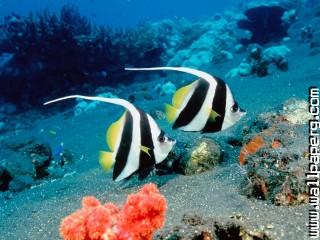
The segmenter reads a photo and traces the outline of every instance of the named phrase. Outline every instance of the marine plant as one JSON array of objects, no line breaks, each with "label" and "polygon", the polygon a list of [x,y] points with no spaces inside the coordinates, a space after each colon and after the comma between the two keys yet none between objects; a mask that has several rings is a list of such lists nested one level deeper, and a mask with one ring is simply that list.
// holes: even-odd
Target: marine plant
[{"label": "marine plant", "polygon": [[3,23],[0,27],[2,33],[0,37],[0,57],[10,54],[11,58],[6,65],[0,68],[1,86],[0,94],[8,101],[14,102],[21,107],[27,103],[32,105],[41,104],[46,98],[66,92],[70,93],[70,89],[85,93],[92,92],[92,87],[96,88],[100,85],[111,85],[128,79],[128,73],[123,72],[124,65],[132,63],[146,65],[159,63],[162,50],[156,38],[155,33],[149,25],[145,24],[135,29],[124,30],[92,25],[87,18],[82,16],[74,6],[68,5],[62,7],[60,13],[45,11],[31,13],[26,17],[14,14],[4,17]]},{"label": "marine plant", "polygon": [[151,240],[155,231],[163,226],[165,221],[165,216],[167,205],[165,198],[159,191],[155,184],[147,184],[142,187],[138,193],[129,195],[124,205],[120,207],[112,203],[101,204],[95,197],[91,196],[84,197],[82,201],[82,208],[73,213],[62,220],[60,228],[60,234],[64,240],[78,240],[82,239],[89,240],[123,240],[127,239],[138,240]]}]

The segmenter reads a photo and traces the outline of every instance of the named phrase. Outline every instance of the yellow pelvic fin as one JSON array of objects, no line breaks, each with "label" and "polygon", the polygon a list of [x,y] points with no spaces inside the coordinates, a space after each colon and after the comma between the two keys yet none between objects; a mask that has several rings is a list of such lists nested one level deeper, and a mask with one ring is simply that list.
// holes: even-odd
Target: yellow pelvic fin
[{"label": "yellow pelvic fin", "polygon": [[113,166],[114,162],[113,156],[112,152],[99,151],[99,162],[104,171],[107,171]]},{"label": "yellow pelvic fin", "polygon": [[183,87],[182,87],[176,91],[173,97],[172,101],[172,105],[177,108],[181,108],[184,100],[188,94],[192,89],[195,82],[194,82],[190,84]]},{"label": "yellow pelvic fin", "polygon": [[177,117],[178,115],[178,109],[173,106],[169,105],[170,104],[165,104],[165,110],[167,119],[169,123],[173,123]]},{"label": "yellow pelvic fin", "polygon": [[117,121],[111,124],[107,131],[106,137],[106,141],[110,150],[114,151],[115,149],[115,145],[117,140],[119,136],[124,123],[124,120],[125,112]]},{"label": "yellow pelvic fin", "polygon": [[209,119],[211,122],[215,122],[217,117],[221,117],[222,116],[215,111],[210,109],[210,112]]},{"label": "yellow pelvic fin", "polygon": [[150,153],[149,152],[151,149],[145,146],[141,145],[140,146],[141,151],[145,152],[145,153],[151,157]]}]

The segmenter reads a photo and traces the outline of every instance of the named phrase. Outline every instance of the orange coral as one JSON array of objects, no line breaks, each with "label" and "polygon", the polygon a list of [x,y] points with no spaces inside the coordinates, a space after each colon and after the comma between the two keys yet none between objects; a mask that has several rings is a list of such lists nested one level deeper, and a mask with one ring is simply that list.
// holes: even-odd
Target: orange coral
[{"label": "orange coral", "polygon": [[265,146],[265,142],[263,138],[262,137],[258,135],[252,139],[246,144],[241,148],[239,159],[240,165],[244,165],[246,163],[246,159],[248,155],[256,153],[261,147]]},{"label": "orange coral", "polygon": [[84,197],[82,203],[82,209],[79,210],[63,219],[60,228],[60,234],[64,240],[123,240],[127,239],[136,240],[148,240],[152,239],[153,233],[164,225],[165,218],[165,214],[167,207],[166,201],[163,195],[162,196],[154,184],[147,184],[138,193],[129,195],[127,200],[123,207],[120,210],[116,205],[109,203],[102,205],[95,197]]}]

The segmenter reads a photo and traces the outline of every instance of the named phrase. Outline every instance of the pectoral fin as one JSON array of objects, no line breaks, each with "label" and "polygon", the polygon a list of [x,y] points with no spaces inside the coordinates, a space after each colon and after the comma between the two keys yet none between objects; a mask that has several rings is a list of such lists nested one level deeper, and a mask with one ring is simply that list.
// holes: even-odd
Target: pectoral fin
[{"label": "pectoral fin", "polygon": [[222,116],[215,111],[214,110],[210,110],[210,114],[209,119],[211,122],[215,122],[217,117],[221,117]]},{"label": "pectoral fin", "polygon": [[149,152],[151,149],[145,146],[140,145],[142,146],[140,146],[141,151],[145,152],[147,155],[151,157],[150,153]]},{"label": "pectoral fin", "polygon": [[166,116],[169,123],[173,123],[176,119],[178,115],[179,111],[178,109],[171,105],[167,104],[166,103],[165,108]]},{"label": "pectoral fin", "polygon": [[112,152],[110,152],[100,151],[99,154],[99,162],[102,168],[106,171],[110,170],[110,169],[113,165],[114,164],[114,160]]}]

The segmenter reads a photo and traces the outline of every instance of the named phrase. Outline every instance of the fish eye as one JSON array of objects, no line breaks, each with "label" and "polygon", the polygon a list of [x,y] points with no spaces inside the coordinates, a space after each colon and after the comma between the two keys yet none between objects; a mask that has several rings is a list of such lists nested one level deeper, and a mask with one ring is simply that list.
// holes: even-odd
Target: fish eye
[{"label": "fish eye", "polygon": [[161,142],[166,142],[168,138],[167,137],[166,135],[162,130],[160,134],[158,137],[158,141]]},{"label": "fish eye", "polygon": [[231,108],[231,112],[235,113],[236,112],[239,110],[239,107],[237,102],[235,102],[233,106]]}]

